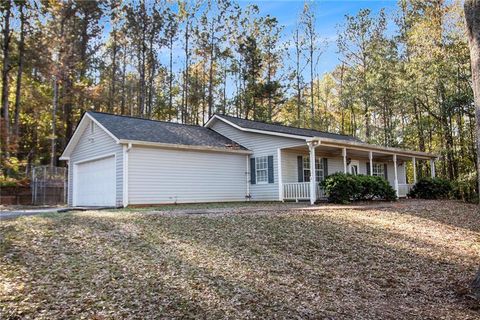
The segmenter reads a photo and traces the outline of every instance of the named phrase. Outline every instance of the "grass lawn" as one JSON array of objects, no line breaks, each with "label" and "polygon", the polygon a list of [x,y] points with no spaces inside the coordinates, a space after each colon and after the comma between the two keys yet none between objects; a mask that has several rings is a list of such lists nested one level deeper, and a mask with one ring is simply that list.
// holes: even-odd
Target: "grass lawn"
[{"label": "grass lawn", "polygon": [[360,209],[327,207],[316,210],[304,210],[297,206],[280,205],[277,210],[260,212],[257,205],[249,214],[248,207],[224,207],[224,213],[206,214],[171,214],[167,211],[158,212],[127,210],[114,212],[94,211],[41,215],[0,222],[0,319],[32,318],[45,319],[69,318],[108,319],[131,318],[335,318],[423,318],[476,319],[480,317],[479,305],[468,297],[467,287],[480,261],[480,215],[477,206],[445,201],[401,201],[392,208]]}]

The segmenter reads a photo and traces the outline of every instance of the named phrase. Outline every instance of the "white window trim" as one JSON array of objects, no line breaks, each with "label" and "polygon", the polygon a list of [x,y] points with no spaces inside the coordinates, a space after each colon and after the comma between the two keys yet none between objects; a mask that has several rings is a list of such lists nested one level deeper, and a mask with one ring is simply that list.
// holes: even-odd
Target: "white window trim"
[{"label": "white window trim", "polygon": [[[261,157],[256,157],[255,164],[255,174],[256,184],[268,184],[268,156],[259,156]],[[265,178],[266,176],[266,180],[264,181],[259,181],[259,171],[265,171],[266,173]],[[265,160],[266,167],[261,169],[258,169],[258,164],[260,163],[259,159],[262,159],[262,163],[264,158]]]},{"label": "white window trim", "polygon": [[[385,163],[375,162],[373,163],[372,164],[372,171],[371,175],[374,176],[385,177],[385,166],[384,168]],[[381,169],[381,174],[379,174],[376,170],[377,167],[380,167]]]},{"label": "white window trim", "polygon": [[[322,180],[322,175],[324,180],[325,178],[324,172],[325,168],[323,168],[323,158],[321,157],[316,157],[316,165],[319,164],[315,171],[317,176],[317,182],[323,181]],[[307,177],[310,177],[310,168],[309,164],[306,168],[305,164],[305,160],[306,158],[309,162],[310,161],[309,156],[302,156],[302,160],[303,168],[302,173],[303,171],[303,178],[304,182],[310,182],[305,180],[306,175],[305,172],[308,171],[308,173]],[[310,180],[310,178],[307,179]]]}]

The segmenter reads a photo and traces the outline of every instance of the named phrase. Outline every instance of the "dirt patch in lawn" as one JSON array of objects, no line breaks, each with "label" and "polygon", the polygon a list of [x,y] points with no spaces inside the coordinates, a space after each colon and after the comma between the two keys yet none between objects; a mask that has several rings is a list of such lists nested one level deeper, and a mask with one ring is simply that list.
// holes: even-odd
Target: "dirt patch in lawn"
[{"label": "dirt patch in lawn", "polygon": [[277,210],[229,213],[176,215],[127,212],[80,212],[27,217],[0,223],[0,312],[3,318],[96,318],[100,319],[177,317],[220,318],[429,318],[478,319],[480,314],[475,305],[466,295],[468,285],[479,263],[480,237],[480,214],[475,206],[454,202],[416,201],[388,208],[366,209],[333,209],[305,210],[280,206]]}]

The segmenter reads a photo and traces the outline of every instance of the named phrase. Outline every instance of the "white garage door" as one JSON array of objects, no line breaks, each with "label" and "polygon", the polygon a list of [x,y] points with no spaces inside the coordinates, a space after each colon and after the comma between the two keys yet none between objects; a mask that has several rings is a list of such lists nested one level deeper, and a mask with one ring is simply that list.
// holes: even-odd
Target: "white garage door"
[{"label": "white garage door", "polygon": [[82,163],[76,165],[75,183],[74,190],[75,195],[74,202],[74,206],[115,206],[116,195],[115,162],[115,156]]}]

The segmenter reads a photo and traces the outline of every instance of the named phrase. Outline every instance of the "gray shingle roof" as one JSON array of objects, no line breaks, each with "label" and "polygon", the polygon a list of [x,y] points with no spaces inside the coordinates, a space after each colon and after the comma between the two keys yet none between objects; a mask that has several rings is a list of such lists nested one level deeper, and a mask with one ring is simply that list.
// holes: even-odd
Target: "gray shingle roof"
[{"label": "gray shingle roof", "polygon": [[188,125],[131,117],[88,111],[88,114],[94,118],[116,137],[121,140],[131,140],[162,143],[223,148],[230,150],[247,150],[246,148],[218,133],[209,128],[192,125]]},{"label": "gray shingle roof", "polygon": [[216,115],[229,121],[243,128],[274,132],[309,137],[316,137],[334,139],[346,141],[357,142],[362,142],[362,141],[352,136],[319,131],[315,130],[294,127],[277,124],[273,124],[256,121],[248,120],[230,116],[224,115]]}]

